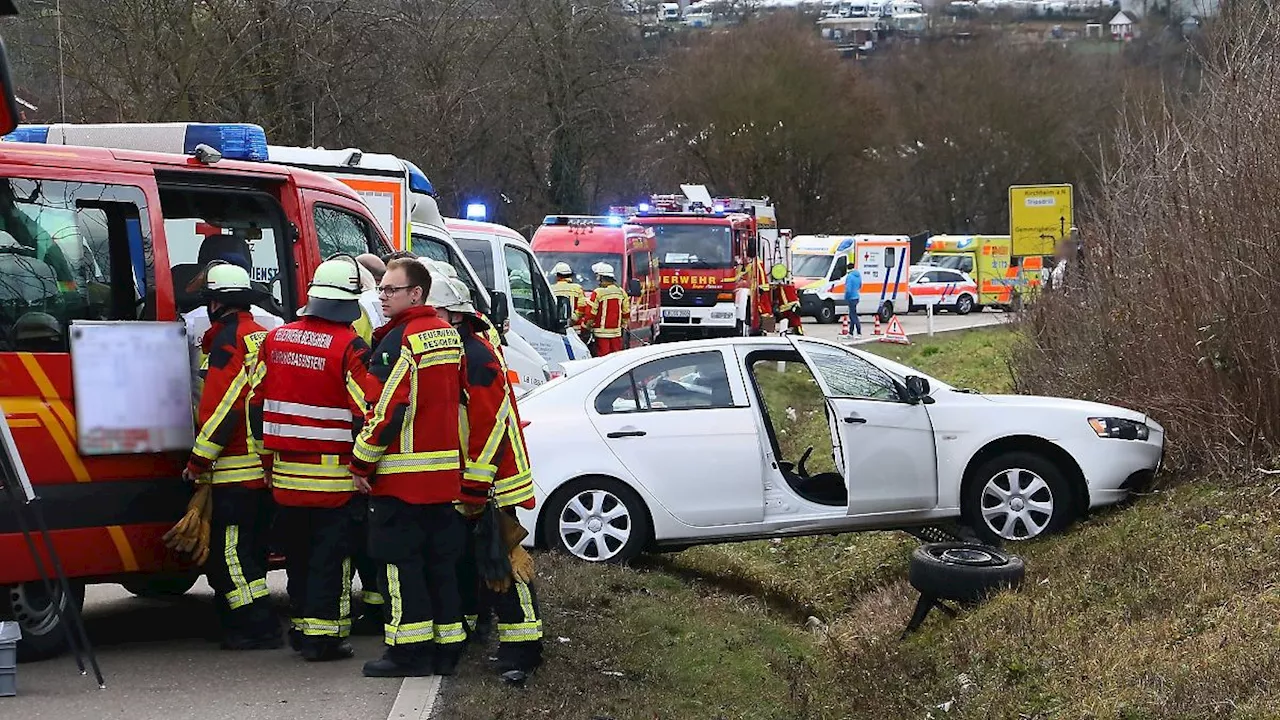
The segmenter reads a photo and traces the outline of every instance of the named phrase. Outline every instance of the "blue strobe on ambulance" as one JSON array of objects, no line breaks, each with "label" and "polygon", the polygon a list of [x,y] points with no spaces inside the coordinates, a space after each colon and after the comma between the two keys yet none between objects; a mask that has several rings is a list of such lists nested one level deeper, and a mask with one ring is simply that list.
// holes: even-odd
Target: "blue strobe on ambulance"
[{"label": "blue strobe on ambulance", "polygon": [[885,323],[893,314],[903,314],[909,311],[908,300],[910,237],[903,235],[798,235],[792,240],[791,251],[792,272],[800,297],[802,314],[812,316],[820,323],[830,323],[847,314],[847,306],[844,299],[845,278],[851,267],[857,267],[862,273],[862,288],[858,306],[859,314],[875,314]]}]

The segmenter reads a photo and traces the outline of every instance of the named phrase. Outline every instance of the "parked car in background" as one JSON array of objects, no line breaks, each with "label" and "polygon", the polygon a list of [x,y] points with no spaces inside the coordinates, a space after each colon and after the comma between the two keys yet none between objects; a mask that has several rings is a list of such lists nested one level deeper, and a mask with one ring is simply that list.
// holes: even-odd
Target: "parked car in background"
[{"label": "parked car in background", "polygon": [[982,308],[976,303],[979,296],[977,284],[971,277],[957,270],[933,267],[918,267],[911,270],[908,290],[909,312],[931,306],[936,310],[944,309],[963,315]]},{"label": "parked car in background", "polygon": [[[925,526],[958,519],[989,541],[1023,541],[1059,530],[1090,509],[1119,502],[1153,475],[1160,465],[1165,441],[1162,426],[1141,413],[1119,407],[1062,398],[985,395],[959,389],[884,358],[807,336],[729,338],[655,345],[565,365],[566,373],[525,396],[520,407],[534,473],[538,510],[519,512],[532,544],[565,551],[587,561],[625,561],[646,550],[735,540]],[[779,362],[792,372],[806,372],[821,391],[815,405],[825,408],[828,432],[803,440],[800,455],[782,450],[779,431],[787,420],[786,408],[769,407],[763,389],[777,377]],[[814,473],[808,470],[813,451],[830,454],[834,470]]]}]

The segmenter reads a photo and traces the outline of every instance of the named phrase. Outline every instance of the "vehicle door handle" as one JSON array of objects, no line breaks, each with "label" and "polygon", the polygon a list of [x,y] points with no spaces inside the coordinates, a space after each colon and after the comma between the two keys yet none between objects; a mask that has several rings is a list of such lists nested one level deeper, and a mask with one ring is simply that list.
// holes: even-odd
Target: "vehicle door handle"
[{"label": "vehicle door handle", "polygon": [[864,424],[868,421],[864,418],[855,414],[850,415],[845,417],[844,422],[852,424]]},{"label": "vehicle door handle", "polygon": [[626,430],[624,431],[616,431],[607,433],[607,437],[610,438],[641,437],[647,434],[644,430]]}]

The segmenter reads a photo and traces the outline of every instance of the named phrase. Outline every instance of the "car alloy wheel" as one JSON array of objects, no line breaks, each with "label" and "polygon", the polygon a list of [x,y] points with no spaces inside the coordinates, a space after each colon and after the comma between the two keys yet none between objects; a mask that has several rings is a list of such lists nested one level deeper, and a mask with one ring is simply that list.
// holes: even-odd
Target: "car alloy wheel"
[{"label": "car alloy wheel", "polygon": [[961,315],[966,315],[973,311],[974,307],[974,302],[972,297],[966,294],[959,296],[956,305],[956,312]]},{"label": "car alloy wheel", "polygon": [[593,562],[609,561],[619,554],[627,544],[635,525],[632,516],[632,512],[618,496],[606,490],[592,489],[577,493],[565,503],[558,517],[558,528],[559,536],[565,548],[576,557]]},{"label": "car alloy wheel", "polygon": [[1010,468],[1001,471],[986,481],[981,494],[981,517],[987,528],[1002,539],[1015,541],[1032,539],[1044,533],[1054,518],[1055,500],[1051,487],[1042,477],[1033,471],[1021,468]]}]

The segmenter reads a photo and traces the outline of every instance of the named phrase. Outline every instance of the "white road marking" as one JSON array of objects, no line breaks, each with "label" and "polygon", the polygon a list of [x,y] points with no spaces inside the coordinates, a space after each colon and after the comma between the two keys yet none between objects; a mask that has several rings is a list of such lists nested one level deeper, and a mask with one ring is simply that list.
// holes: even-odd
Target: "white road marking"
[{"label": "white road marking", "polygon": [[437,676],[405,678],[387,720],[428,720],[431,716],[441,688],[441,677]]}]

